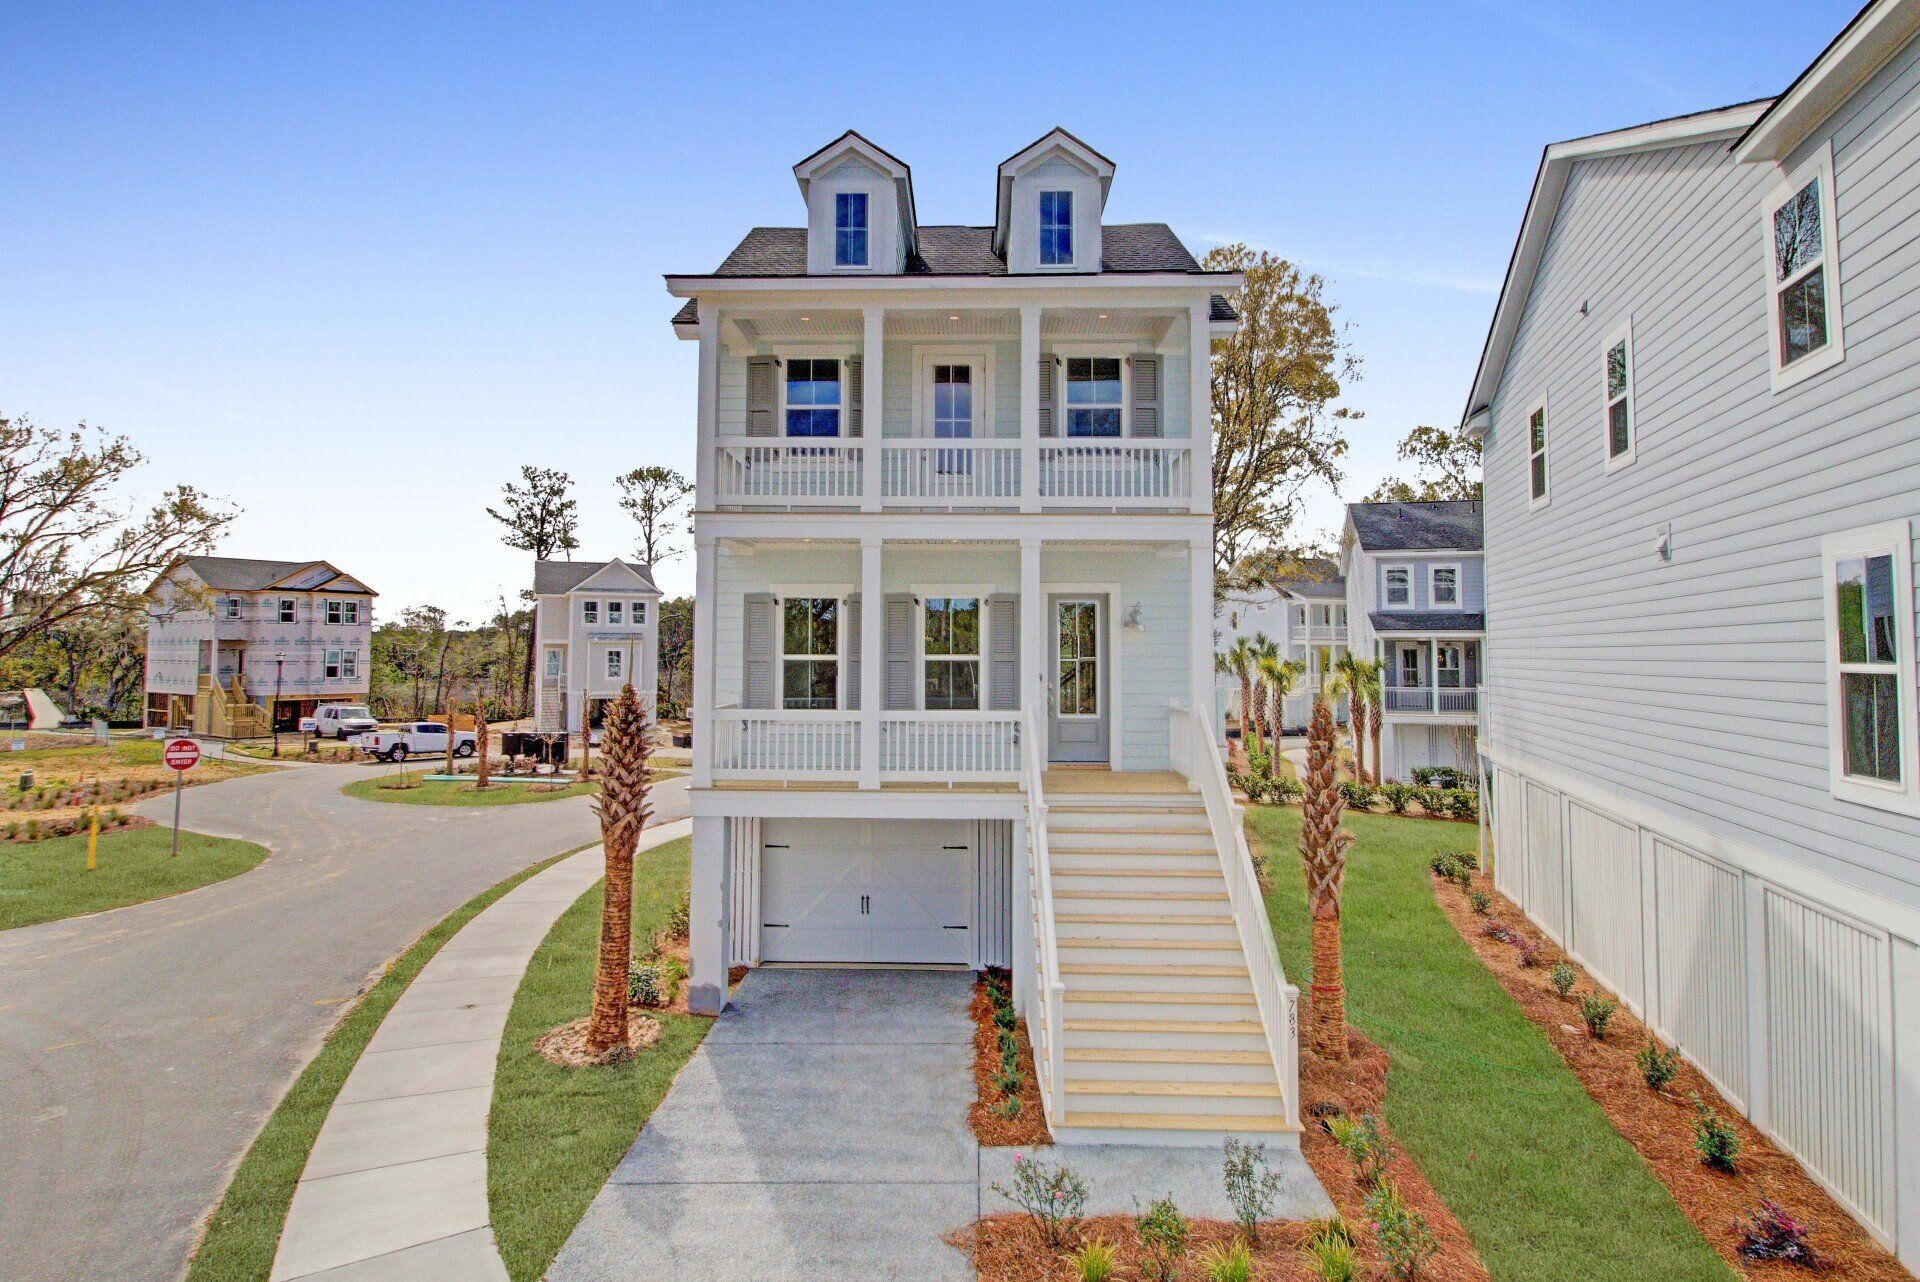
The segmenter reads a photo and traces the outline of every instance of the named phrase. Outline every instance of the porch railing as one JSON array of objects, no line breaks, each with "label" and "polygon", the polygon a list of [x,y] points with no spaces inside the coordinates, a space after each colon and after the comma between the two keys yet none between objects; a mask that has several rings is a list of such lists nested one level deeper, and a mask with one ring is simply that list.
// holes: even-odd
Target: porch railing
[{"label": "porch railing", "polygon": [[960,782],[1012,782],[1021,779],[1021,713],[1009,712],[943,711],[883,712],[880,721],[880,770],[883,780]]},{"label": "porch railing", "polygon": [[856,776],[860,766],[861,721],[857,714],[838,712],[722,709],[713,713],[713,772],[716,779],[783,780],[841,779]]},{"label": "porch railing", "polygon": [[1035,979],[1034,997],[1025,1012],[1045,1119],[1051,1128],[1058,1128],[1064,1121],[1064,985],[1061,975],[1047,836],[1048,808],[1044,795],[1045,749],[1036,706],[1046,706],[1036,698],[1023,714],[1024,736],[1021,777],[1026,798],[1024,821],[1027,849]]},{"label": "porch railing", "polygon": [[1191,498],[1191,445],[1184,441],[1143,442],[1115,440],[1096,444],[1087,441],[1043,443],[1040,448],[1039,483],[1041,500],[1062,506],[1119,506],[1181,503]]},{"label": "porch railing", "polygon": [[1191,710],[1175,704],[1170,710],[1170,754],[1173,767],[1191,781],[1203,799],[1215,847],[1219,852],[1230,906],[1254,992],[1258,1012],[1282,1094],[1286,1121],[1290,1126],[1299,1127],[1298,1076],[1299,989],[1286,982],[1237,807],[1233,803],[1220,751],[1210,728],[1213,723],[1211,706]]},{"label": "porch railing", "polygon": [[1478,710],[1478,687],[1404,687],[1388,687],[1383,691],[1385,711],[1397,713],[1463,715],[1474,715]]},{"label": "porch railing", "polygon": [[1020,445],[1016,442],[976,440],[915,441],[905,442],[887,441],[882,448],[882,492],[884,499],[950,505],[1011,505],[1020,499]]},{"label": "porch railing", "polygon": [[751,502],[787,505],[839,504],[858,500],[862,491],[862,452],[865,447],[860,441],[750,438],[733,438],[716,441],[716,473],[717,499],[721,502]]}]

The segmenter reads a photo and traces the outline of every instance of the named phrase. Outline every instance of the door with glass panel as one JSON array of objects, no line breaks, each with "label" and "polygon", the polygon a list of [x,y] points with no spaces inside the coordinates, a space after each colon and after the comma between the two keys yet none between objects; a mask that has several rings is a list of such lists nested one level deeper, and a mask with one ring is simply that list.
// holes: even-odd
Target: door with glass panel
[{"label": "door with glass panel", "polygon": [[1107,660],[1107,601],[1103,595],[1056,595],[1049,598],[1053,656],[1053,677],[1049,715],[1048,756],[1050,761],[1076,763],[1104,763],[1110,759],[1110,679]]},{"label": "door with glass panel", "polygon": [[[974,367],[966,363],[941,363],[933,365],[931,387],[931,422],[934,438],[942,440],[971,440],[975,434]],[[973,457],[971,450],[961,448],[935,451],[934,463],[936,474],[943,477],[963,477],[972,473]]]}]

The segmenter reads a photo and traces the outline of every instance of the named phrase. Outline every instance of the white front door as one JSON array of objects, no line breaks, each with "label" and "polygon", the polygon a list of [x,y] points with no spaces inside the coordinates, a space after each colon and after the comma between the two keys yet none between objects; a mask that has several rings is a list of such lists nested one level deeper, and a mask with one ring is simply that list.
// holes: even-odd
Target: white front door
[{"label": "white front door", "polygon": [[764,961],[811,962],[968,964],[971,960],[971,913],[974,867],[969,824],[960,821],[768,820],[762,823],[761,912],[761,956]]}]

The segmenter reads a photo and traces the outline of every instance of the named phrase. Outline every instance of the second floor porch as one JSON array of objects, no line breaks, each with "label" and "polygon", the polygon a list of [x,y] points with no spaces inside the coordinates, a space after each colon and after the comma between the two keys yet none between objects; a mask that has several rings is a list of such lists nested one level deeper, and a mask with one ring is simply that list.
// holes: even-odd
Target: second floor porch
[{"label": "second floor porch", "polygon": [[1386,637],[1380,639],[1383,687],[1382,711],[1385,715],[1421,719],[1473,721],[1478,715],[1483,659],[1482,640],[1469,636],[1432,636],[1416,638]]}]

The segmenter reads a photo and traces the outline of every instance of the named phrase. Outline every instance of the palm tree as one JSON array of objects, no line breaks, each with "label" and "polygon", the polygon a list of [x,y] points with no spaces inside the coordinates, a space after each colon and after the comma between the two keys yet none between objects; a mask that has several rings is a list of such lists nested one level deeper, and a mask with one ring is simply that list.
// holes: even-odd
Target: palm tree
[{"label": "palm tree", "polygon": [[1237,718],[1240,732],[1242,753],[1246,753],[1251,733],[1251,711],[1254,700],[1255,675],[1254,670],[1255,652],[1247,637],[1239,637],[1225,653],[1216,655],[1216,669],[1224,675],[1230,675],[1238,681],[1239,695]]},{"label": "palm tree", "polygon": [[[1365,667],[1361,674],[1366,690],[1367,729],[1371,739],[1374,785],[1385,783],[1384,760],[1381,750],[1382,709],[1384,700],[1384,660],[1364,660]],[[1361,733],[1357,716],[1353,723],[1356,734]]]},{"label": "palm tree", "polygon": [[1319,1058],[1342,1061],[1348,1054],[1342,969],[1341,920],[1341,891],[1347,850],[1354,838],[1339,826],[1345,803],[1338,787],[1334,720],[1331,708],[1337,678],[1315,696],[1309,730],[1299,846],[1306,881],[1312,943],[1312,975],[1309,996],[1308,1046]]},{"label": "palm tree", "polygon": [[1251,638],[1250,645],[1254,660],[1253,666],[1257,686],[1253,700],[1252,714],[1258,736],[1270,753],[1278,736],[1279,726],[1270,723],[1267,714],[1267,706],[1270,701],[1262,676],[1261,662],[1270,658],[1277,661],[1280,657],[1277,644],[1263,632]]},{"label": "palm tree", "polygon": [[601,1055],[628,1042],[628,977],[631,955],[633,863],[639,833],[652,814],[648,808],[646,718],[629,683],[605,714],[600,792],[594,806],[602,831],[605,875],[598,958],[586,1045],[590,1054]]},{"label": "palm tree", "polygon": [[1256,661],[1256,668],[1265,697],[1266,705],[1264,719],[1272,728],[1273,738],[1269,746],[1270,755],[1277,755],[1283,720],[1284,699],[1297,691],[1305,670],[1304,664],[1294,659],[1280,659],[1276,653],[1261,655]]},{"label": "palm tree", "polygon": [[1367,705],[1367,685],[1364,673],[1367,662],[1349,651],[1335,660],[1333,666],[1350,693],[1349,731],[1353,743],[1356,779],[1363,785],[1369,782],[1366,760],[1364,725]]}]

